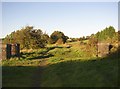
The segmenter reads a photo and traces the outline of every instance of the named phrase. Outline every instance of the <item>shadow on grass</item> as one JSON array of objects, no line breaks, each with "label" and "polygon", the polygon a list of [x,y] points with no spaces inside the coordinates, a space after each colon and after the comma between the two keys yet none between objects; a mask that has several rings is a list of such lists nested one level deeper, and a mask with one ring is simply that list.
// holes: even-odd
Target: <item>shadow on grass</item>
[{"label": "shadow on grass", "polygon": [[45,67],[43,73],[44,77],[42,77],[42,82],[41,86],[46,87],[46,86],[49,87],[118,87],[119,85],[119,80],[118,75],[119,77],[118,70],[118,60],[120,60],[120,49],[117,50],[117,51],[107,56],[108,57],[92,59],[87,61],[74,60],[62,62],[56,63],[57,64],[48,65]]},{"label": "shadow on grass", "polygon": [[30,58],[28,58],[29,60],[36,59],[41,59],[53,57],[55,55],[49,54],[46,55],[38,56]]},{"label": "shadow on grass", "polygon": [[22,66],[3,66],[2,69],[2,87],[40,87],[41,82],[40,79],[41,81],[41,77],[42,71],[41,73],[42,67],[32,66],[26,66],[28,67]]},{"label": "shadow on grass", "polygon": [[55,55],[50,54],[49,51],[54,49],[57,48],[62,48],[64,47],[55,46],[54,47],[50,47],[44,48],[45,50],[37,52],[38,53],[34,52],[24,53],[22,52],[20,55],[21,58],[24,59],[29,59],[27,60],[36,59],[40,59],[52,57]]},{"label": "shadow on grass", "polygon": [[[118,54],[120,55],[120,50],[118,50],[118,51],[111,54],[108,57],[102,58],[98,60],[96,58],[96,61],[79,61],[81,60],[71,61],[61,62],[56,64],[48,65],[44,67],[35,67],[29,66],[25,67],[21,66],[20,67],[14,66],[13,67],[3,66],[3,79],[3,87],[33,87],[37,86],[46,87],[118,87],[118,57],[120,60],[120,56],[118,56]],[[42,69],[42,73],[41,71]]]},{"label": "shadow on grass", "polygon": [[25,53],[21,52],[20,55],[20,57],[25,59],[25,57],[26,59],[28,55],[29,56],[33,54],[35,54],[35,52],[31,52],[27,53],[29,52],[23,52]]},{"label": "shadow on grass", "polygon": [[52,50],[56,48],[65,48],[63,47],[58,46],[55,46],[51,47],[46,47],[48,53],[51,49]]}]

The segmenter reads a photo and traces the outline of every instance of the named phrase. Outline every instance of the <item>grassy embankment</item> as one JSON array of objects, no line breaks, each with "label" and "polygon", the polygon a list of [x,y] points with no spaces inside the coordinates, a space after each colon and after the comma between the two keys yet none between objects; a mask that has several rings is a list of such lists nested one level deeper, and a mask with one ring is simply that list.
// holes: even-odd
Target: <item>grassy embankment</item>
[{"label": "grassy embankment", "polygon": [[[66,45],[61,45],[57,46],[53,45],[48,45],[48,47],[44,49],[33,50],[29,52],[23,52],[20,60],[14,59],[3,61],[3,86],[19,87],[20,86],[28,87],[35,86],[35,82],[36,84],[36,86],[49,87],[67,87],[67,86],[71,87],[75,86],[76,87],[110,87],[117,86],[118,80],[118,58],[117,53],[113,54],[112,53],[109,57],[101,58],[97,58],[95,52],[96,54],[95,48],[86,48],[86,45],[79,45],[79,43],[77,42],[69,43],[69,45],[72,45],[72,47],[66,47]],[[43,60],[47,60],[45,62],[45,65],[43,65]],[[37,72],[41,70],[39,69],[42,69],[42,72]]]}]

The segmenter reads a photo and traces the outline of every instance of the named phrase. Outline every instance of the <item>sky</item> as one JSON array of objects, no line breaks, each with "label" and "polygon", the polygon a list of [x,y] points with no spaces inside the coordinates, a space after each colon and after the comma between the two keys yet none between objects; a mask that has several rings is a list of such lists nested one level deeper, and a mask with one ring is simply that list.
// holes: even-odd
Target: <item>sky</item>
[{"label": "sky", "polygon": [[77,37],[87,36],[102,30],[107,27],[112,26],[116,29],[117,32],[118,28],[118,3],[116,2],[2,2],[2,35],[0,35],[0,39],[2,36],[2,38],[14,31],[18,30],[27,25],[34,26],[35,29],[39,28],[44,32],[48,33],[49,35],[56,30],[61,31],[66,35],[70,37],[74,37],[79,38]]}]

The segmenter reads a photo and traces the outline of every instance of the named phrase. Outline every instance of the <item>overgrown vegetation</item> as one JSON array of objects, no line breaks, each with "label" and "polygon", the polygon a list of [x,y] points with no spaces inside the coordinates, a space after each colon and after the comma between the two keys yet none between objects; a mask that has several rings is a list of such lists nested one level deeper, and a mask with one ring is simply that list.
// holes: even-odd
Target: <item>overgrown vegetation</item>
[{"label": "overgrown vegetation", "polygon": [[19,30],[18,29],[15,33],[15,31],[13,32],[9,35],[7,35],[3,41],[5,43],[19,43],[21,47],[21,49],[26,49],[24,48],[28,49],[33,48],[33,49],[37,48],[41,48],[45,47],[45,46],[47,42],[47,39],[50,37],[48,35],[42,32],[42,30],[38,29],[34,29],[33,26],[27,26],[23,28]]},{"label": "overgrown vegetation", "polygon": [[[19,30],[7,36],[4,40],[5,43],[9,42],[13,43],[16,42],[20,42],[21,46],[23,49],[21,51],[21,55],[20,59],[14,58],[9,59],[11,60],[2,60],[3,72],[3,86],[6,87],[21,87],[19,86],[26,87],[38,86],[47,87],[114,87],[118,86],[118,60],[120,60],[119,54],[120,48],[116,44],[120,43],[118,42],[119,32],[115,32],[115,29],[111,26],[107,28],[106,28],[100,32],[93,34],[90,36],[85,37],[78,39],[80,38],[70,38],[66,36],[65,36],[63,32],[56,31],[51,34],[49,38],[49,36],[38,29],[37,30],[33,30],[32,31],[33,27],[25,28],[21,30]],[[108,56],[101,58],[97,57],[97,43],[99,42],[107,42],[113,45],[113,47],[110,51],[110,53]],[[10,36],[12,38],[9,40]],[[26,33],[26,35],[24,34],[22,33]],[[28,48],[27,50],[25,49]]]},{"label": "overgrown vegetation", "polygon": [[64,44],[68,38],[69,37],[65,36],[63,32],[59,31],[55,31],[50,35],[50,39],[49,40],[51,44],[57,43],[56,42],[59,40],[61,40]]},{"label": "overgrown vegetation", "polygon": [[[106,42],[113,43],[118,41],[118,32],[115,32],[115,31],[114,27],[110,26],[108,27],[107,27],[101,31],[96,33],[97,34],[93,34],[89,37],[94,39],[89,39],[95,42],[97,41],[98,42]],[[94,43],[93,42],[93,44],[94,44]]]}]

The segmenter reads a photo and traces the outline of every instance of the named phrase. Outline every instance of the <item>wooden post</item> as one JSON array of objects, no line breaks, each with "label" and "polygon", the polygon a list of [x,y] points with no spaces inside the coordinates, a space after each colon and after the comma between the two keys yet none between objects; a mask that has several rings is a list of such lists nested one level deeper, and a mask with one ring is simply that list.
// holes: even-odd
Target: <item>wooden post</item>
[{"label": "wooden post", "polygon": [[10,59],[11,57],[11,44],[7,44],[6,51],[7,59]]},{"label": "wooden post", "polygon": [[16,52],[16,56],[20,59],[20,44],[16,44],[16,49],[15,47]]}]

